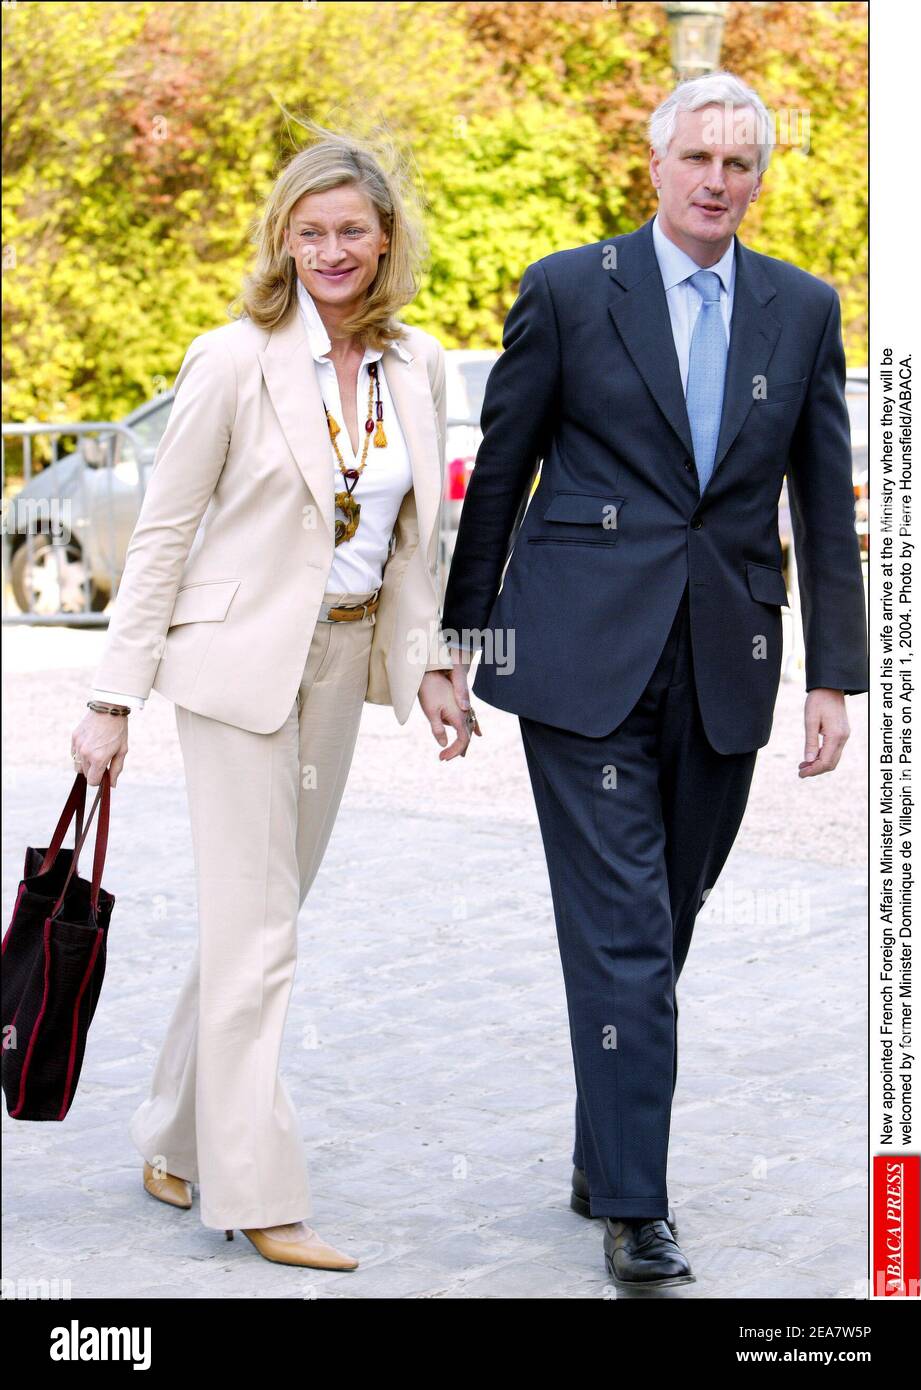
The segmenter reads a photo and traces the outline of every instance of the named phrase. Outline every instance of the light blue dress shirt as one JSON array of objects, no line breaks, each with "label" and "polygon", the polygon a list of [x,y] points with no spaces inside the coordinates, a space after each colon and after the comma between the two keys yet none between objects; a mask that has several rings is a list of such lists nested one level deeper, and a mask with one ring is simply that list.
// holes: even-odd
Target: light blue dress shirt
[{"label": "light blue dress shirt", "polygon": [[710,269],[719,276],[721,284],[720,295],[721,309],[728,345],[733,304],[735,275],[734,239],[720,260],[711,266],[702,267],[664,234],[656,215],[652,229],[654,248],[664,286],[681,377],[682,387],[686,393],[691,338],[702,298],[688,279],[700,269]]}]

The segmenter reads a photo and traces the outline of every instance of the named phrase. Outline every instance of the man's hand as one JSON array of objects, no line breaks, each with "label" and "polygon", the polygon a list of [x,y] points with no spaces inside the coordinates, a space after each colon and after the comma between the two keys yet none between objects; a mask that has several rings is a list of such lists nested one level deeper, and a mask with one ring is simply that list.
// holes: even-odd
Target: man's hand
[{"label": "man's hand", "polygon": [[[453,668],[451,675],[452,686],[459,706],[464,713],[468,712],[471,707],[467,674],[473,659],[473,653],[456,648],[452,650]],[[480,733],[478,726],[475,732]]]},{"label": "man's hand", "polygon": [[[423,676],[419,691],[419,701],[432,729],[433,736],[443,746],[438,759],[445,762],[457,756],[465,756],[470,740],[470,735],[466,722],[466,712],[461,708],[456,695],[452,677],[445,671],[430,671]],[[449,747],[445,724],[455,728],[456,737]]]},{"label": "man's hand", "polygon": [[799,764],[799,777],[804,778],[831,771],[837,766],[850,732],[843,691],[825,688],[815,688],[807,694],[804,713],[805,727],[805,744],[804,761]]}]

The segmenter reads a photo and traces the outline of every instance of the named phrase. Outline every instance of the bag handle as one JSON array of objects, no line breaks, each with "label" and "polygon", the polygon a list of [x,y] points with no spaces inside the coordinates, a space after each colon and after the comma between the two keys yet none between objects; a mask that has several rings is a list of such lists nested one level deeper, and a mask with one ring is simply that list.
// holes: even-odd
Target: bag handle
[{"label": "bag handle", "polygon": [[98,806],[100,811],[96,836],[90,898],[90,906],[94,916],[98,909],[98,900],[107,847],[110,811],[110,772],[106,767],[100,786],[79,840],[75,845],[73,857],[63,887],[50,915],[53,919],[61,908],[71,877],[76,871],[83,844],[89,832],[92,821]]},{"label": "bag handle", "polygon": [[68,827],[76,809],[75,846],[83,831],[83,820],[85,809],[87,782],[84,772],[78,772],[66,803],[63,809],[48,849],[38,872],[42,874],[46,872],[53,866],[66,834]]}]

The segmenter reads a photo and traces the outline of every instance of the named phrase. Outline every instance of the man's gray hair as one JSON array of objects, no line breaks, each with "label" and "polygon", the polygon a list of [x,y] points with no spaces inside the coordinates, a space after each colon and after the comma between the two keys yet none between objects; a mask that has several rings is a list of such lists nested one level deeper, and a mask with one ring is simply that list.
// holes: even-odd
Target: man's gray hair
[{"label": "man's gray hair", "polygon": [[679,112],[697,110],[708,105],[720,105],[726,108],[746,107],[753,109],[754,117],[751,143],[758,145],[758,174],[767,168],[774,142],[774,135],[771,117],[758,95],[737,77],[726,71],[719,71],[681,82],[650,116],[648,124],[649,140],[659,158],[665,156],[674,133]]}]

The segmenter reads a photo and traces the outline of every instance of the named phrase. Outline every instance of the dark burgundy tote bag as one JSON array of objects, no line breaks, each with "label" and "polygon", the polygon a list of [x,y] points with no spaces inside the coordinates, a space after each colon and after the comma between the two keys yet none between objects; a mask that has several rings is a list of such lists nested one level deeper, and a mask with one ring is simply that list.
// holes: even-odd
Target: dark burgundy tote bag
[{"label": "dark burgundy tote bag", "polygon": [[[108,835],[111,786],[107,768],[84,828],[87,783],[84,773],[78,773],[48,849],[27,847],[23,874],[11,920],[2,942],[2,1084],[9,1116],[21,1120],[64,1120],[72,1102],[82,1066],[88,1030],[97,1005],[105,970],[108,927],[115,898],[101,887]],[[91,882],[78,875],[78,859],[98,805],[99,811]],[[63,848],[63,839],[76,812],[74,849]]]}]

